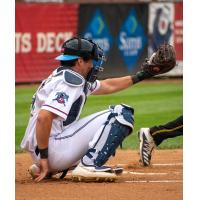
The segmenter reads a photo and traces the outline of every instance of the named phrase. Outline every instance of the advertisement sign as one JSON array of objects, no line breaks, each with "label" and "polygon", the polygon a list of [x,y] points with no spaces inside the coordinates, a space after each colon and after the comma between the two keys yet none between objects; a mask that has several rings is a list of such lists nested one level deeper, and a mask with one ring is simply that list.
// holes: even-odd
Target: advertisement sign
[{"label": "advertisement sign", "polygon": [[143,28],[139,21],[135,12],[133,8],[129,13],[127,17],[122,25],[117,39],[118,41],[118,48],[127,67],[129,71],[131,71],[133,66],[134,66],[137,61],[147,42],[147,38]]},{"label": "advertisement sign", "polygon": [[48,76],[51,71],[58,65],[58,62],[53,59],[60,54],[61,46],[64,41],[72,37],[77,34],[78,10],[78,4],[31,4],[20,3],[16,5],[16,19],[15,41],[16,63],[16,82],[29,82],[40,81]]},{"label": "advertisement sign", "polygon": [[174,25],[174,45],[175,47],[177,60],[182,61],[183,59],[183,3],[177,3],[175,4],[175,8]]},{"label": "advertisement sign", "polygon": [[164,75],[171,76],[182,76],[183,74],[183,4],[184,3],[180,2],[178,3],[153,3],[149,4],[149,44],[148,55],[151,56],[153,52],[157,50],[158,46],[163,43],[168,43],[174,46],[176,53],[177,64],[174,69]]},{"label": "advertisement sign", "polygon": [[92,39],[97,43],[98,43],[101,48],[105,51],[105,53],[109,52],[110,49],[112,44],[112,37],[105,19],[104,18],[100,10],[98,9],[97,9],[92,17],[90,22],[89,22],[87,27],[84,33],[83,32],[83,37]]},{"label": "advertisement sign", "polygon": [[174,10],[174,4],[172,3],[153,3],[149,4],[149,56],[152,55],[153,52],[156,51],[158,46],[163,43],[168,43],[173,44],[173,30]]},{"label": "advertisement sign", "polygon": [[105,52],[107,57],[107,61],[104,65],[104,71],[100,78],[113,77],[125,75],[132,73],[138,69],[144,60],[147,55],[147,49],[148,41],[147,43],[148,29],[148,4],[80,4],[78,32],[81,36],[92,39],[96,42],[103,48]]}]

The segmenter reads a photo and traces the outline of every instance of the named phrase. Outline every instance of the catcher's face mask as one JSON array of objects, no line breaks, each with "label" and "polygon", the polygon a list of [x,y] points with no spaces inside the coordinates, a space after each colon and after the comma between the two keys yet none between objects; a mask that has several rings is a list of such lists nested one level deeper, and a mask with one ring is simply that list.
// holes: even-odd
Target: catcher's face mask
[{"label": "catcher's face mask", "polygon": [[104,49],[101,49],[98,45],[91,41],[92,42],[94,46],[93,47],[93,67],[89,73],[87,77],[87,81],[91,83],[94,83],[92,82],[96,81],[98,73],[102,71],[103,71],[104,68],[102,66],[103,64],[106,60],[103,50]]}]

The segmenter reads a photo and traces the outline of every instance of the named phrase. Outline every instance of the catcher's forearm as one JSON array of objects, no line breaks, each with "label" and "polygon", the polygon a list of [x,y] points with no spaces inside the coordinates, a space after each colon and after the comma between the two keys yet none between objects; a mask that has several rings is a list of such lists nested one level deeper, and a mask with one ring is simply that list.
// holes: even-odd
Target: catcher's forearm
[{"label": "catcher's forearm", "polygon": [[48,111],[44,110],[40,110],[40,111],[38,115],[36,126],[36,137],[37,141],[38,149],[40,153],[40,157],[43,159],[49,158],[48,157],[48,144],[50,132],[51,130],[52,122],[55,117],[56,116],[52,113]]},{"label": "catcher's forearm", "polygon": [[48,125],[47,127],[47,121],[43,121],[40,119],[37,120],[36,129],[36,136],[38,145],[38,149],[40,154],[40,158],[43,159],[47,159],[48,157],[48,143],[50,131],[51,125]]},{"label": "catcher's forearm", "polygon": [[132,81],[131,76],[123,76],[125,77],[113,78],[102,80],[100,81],[101,85],[100,83],[100,88],[96,91],[92,94],[95,95],[109,94],[113,93],[123,90],[133,85]]},{"label": "catcher's forearm", "polygon": [[36,125],[36,137],[38,146],[40,149],[44,149],[48,147],[49,135],[50,135],[51,127],[51,122],[48,118],[44,118],[38,117]]}]

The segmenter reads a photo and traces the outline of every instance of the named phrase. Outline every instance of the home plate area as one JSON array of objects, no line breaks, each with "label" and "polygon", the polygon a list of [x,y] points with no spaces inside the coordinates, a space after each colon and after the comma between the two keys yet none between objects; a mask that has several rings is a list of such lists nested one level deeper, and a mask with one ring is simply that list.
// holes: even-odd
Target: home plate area
[{"label": "home plate area", "polygon": [[116,156],[111,158],[106,165],[120,169],[118,175],[116,180],[104,182],[100,180],[96,182],[87,181],[83,182],[80,180],[72,180],[71,170],[62,180],[57,175],[52,179],[46,180],[39,183],[35,183],[27,172],[28,167],[32,164],[30,157],[27,153],[16,154],[16,199],[31,199],[37,200],[50,199],[65,199],[74,200],[79,199],[88,200],[92,199],[99,200],[112,200],[116,199],[120,200],[131,199],[160,199],[165,200],[169,199],[178,200],[183,198],[183,153],[182,149],[177,149],[173,150],[155,150],[152,156],[152,164],[148,167],[144,167],[140,165],[138,151],[134,150],[117,150]]}]

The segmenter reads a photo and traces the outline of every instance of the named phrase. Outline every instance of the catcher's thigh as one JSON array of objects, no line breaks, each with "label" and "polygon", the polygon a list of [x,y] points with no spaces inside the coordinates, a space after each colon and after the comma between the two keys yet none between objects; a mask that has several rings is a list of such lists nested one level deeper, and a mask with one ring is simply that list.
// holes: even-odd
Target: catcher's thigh
[{"label": "catcher's thigh", "polygon": [[86,153],[89,148],[89,144],[92,140],[94,136],[106,121],[108,116],[111,112],[111,109],[103,111],[91,115],[81,119],[75,123],[70,125],[65,131],[55,137],[51,137],[49,141],[49,164],[51,171],[63,170],[77,164],[80,160]]}]

